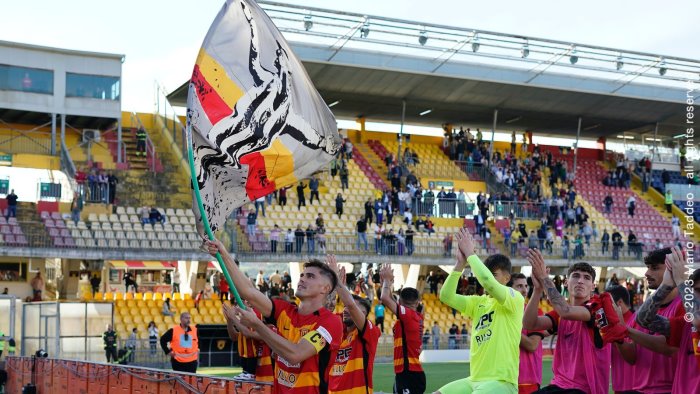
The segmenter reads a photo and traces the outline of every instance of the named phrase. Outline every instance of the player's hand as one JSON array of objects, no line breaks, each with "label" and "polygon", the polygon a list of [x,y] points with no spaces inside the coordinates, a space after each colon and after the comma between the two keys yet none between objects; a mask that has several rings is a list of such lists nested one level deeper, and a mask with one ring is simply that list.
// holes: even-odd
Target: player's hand
[{"label": "player's hand", "polygon": [[233,306],[226,302],[223,302],[222,305],[223,314],[228,322],[232,322],[238,319],[235,312]]},{"label": "player's hand", "polygon": [[544,259],[542,255],[539,250],[535,249],[528,249],[527,256],[528,261],[532,267],[532,271],[533,283],[535,278],[542,282],[548,278],[547,268],[545,264]]},{"label": "player's hand", "polygon": [[346,279],[347,279],[346,275],[346,271],[344,267],[340,267],[337,273],[339,286],[340,285],[345,287],[346,285]]},{"label": "player's hand", "polygon": [[217,253],[221,253],[226,251],[226,250],[223,244],[217,239],[213,239],[215,240],[205,240],[203,246],[206,251],[211,255],[215,257],[216,257]]},{"label": "player's hand", "polygon": [[465,259],[475,254],[475,244],[473,238],[471,234],[467,228],[461,228],[456,235],[457,237],[457,242],[458,248],[462,253],[464,255]]},{"label": "player's hand", "polygon": [[331,270],[335,273],[339,283],[343,283],[341,284],[345,285],[345,281],[344,277],[341,282],[340,266],[337,262],[337,258],[332,254],[327,254],[326,257],[325,261]]},{"label": "player's hand", "polygon": [[250,308],[243,310],[238,306],[234,306],[234,311],[237,318],[241,325],[248,327],[254,330],[265,324],[263,323]]},{"label": "player's hand", "polygon": [[391,268],[390,264],[384,264],[381,266],[380,273],[380,277],[382,281],[382,283],[386,283],[387,282],[392,283],[394,280],[394,276],[393,271]]},{"label": "player's hand", "polygon": [[666,255],[666,259],[665,263],[666,267],[666,272],[670,271],[674,284],[677,285],[682,283],[688,279],[686,273],[685,265],[686,261],[682,250],[676,247],[671,249],[671,253]]}]

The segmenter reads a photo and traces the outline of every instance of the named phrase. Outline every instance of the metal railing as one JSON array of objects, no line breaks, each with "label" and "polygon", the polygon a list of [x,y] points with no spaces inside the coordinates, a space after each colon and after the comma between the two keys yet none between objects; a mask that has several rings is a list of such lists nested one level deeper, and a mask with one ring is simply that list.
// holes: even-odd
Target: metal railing
[{"label": "metal railing", "polygon": [[459,217],[470,217],[476,213],[477,213],[474,202],[460,201],[460,200],[430,197],[423,196],[422,198],[414,197],[411,202],[411,213],[415,216],[427,216],[456,218]]},{"label": "metal railing", "polygon": [[484,166],[480,163],[472,163],[465,161],[453,161],[461,170],[463,172],[468,175],[469,179],[473,181],[485,181],[487,176],[488,170],[488,166]]},{"label": "metal railing", "polygon": [[521,202],[505,201],[496,200],[490,206],[490,211],[492,216],[503,217],[508,217],[512,215],[514,218],[529,219],[540,219],[548,214],[548,210],[546,205],[542,203]]},{"label": "metal railing", "polygon": [[[155,163],[156,165],[156,151],[155,146],[152,141],[150,137],[147,132],[146,139],[146,154],[147,162],[150,156],[150,168],[153,173],[156,169]],[[130,118],[132,125],[135,123],[139,126],[137,127],[146,130],[146,129],[139,116],[135,112],[131,112]]]},{"label": "metal railing", "polygon": [[50,122],[36,127],[31,130],[21,130],[13,128],[8,124],[0,120],[0,128],[7,128],[11,133],[7,135],[0,135],[0,151],[8,153],[24,153],[29,154],[52,155],[52,133],[48,132],[36,131],[38,129],[50,125]]},{"label": "metal railing", "polygon": [[155,102],[156,106],[156,120],[162,123],[163,129],[167,130],[173,141],[173,143],[179,151],[185,161],[187,149],[186,142],[186,132],[185,127],[181,122],[175,110],[170,103],[167,97],[167,91],[156,82],[155,90],[156,92]]}]

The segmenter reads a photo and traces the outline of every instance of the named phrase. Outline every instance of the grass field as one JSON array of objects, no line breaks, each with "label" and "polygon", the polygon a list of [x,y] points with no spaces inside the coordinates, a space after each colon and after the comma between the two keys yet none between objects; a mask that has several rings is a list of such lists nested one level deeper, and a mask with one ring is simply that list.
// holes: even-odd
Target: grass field
[{"label": "grass field", "polygon": [[[453,363],[432,363],[423,365],[426,374],[427,382],[426,392],[431,393],[438,389],[445,384],[449,382],[467,377],[469,372],[469,368],[468,363],[460,362]],[[375,364],[374,371],[374,391],[379,392],[392,393],[394,377],[393,364]],[[229,377],[234,376],[241,372],[241,368],[199,368],[198,373]],[[544,385],[548,384],[552,378],[551,365],[551,358],[546,358],[543,362],[543,381]]]}]

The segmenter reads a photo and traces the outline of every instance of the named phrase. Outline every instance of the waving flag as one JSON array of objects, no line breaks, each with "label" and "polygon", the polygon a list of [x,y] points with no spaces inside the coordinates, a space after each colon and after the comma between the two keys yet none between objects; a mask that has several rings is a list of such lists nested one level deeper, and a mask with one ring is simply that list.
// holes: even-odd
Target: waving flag
[{"label": "waving flag", "polygon": [[[302,64],[271,20],[253,0],[227,0],[210,28],[198,56],[189,87],[187,120],[193,150],[195,174],[205,213],[214,231],[221,228],[226,218],[235,208],[307,177],[329,162],[341,146],[334,116],[314,87]],[[199,208],[194,208],[195,214],[200,218]]]}]

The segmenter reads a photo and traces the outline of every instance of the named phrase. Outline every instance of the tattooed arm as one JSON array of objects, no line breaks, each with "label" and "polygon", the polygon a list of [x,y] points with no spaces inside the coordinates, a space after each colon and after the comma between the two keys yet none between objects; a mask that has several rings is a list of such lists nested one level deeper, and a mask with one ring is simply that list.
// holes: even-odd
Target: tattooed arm
[{"label": "tattooed arm", "polygon": [[[668,269],[664,275],[664,280],[662,284],[652,296],[648,298],[640,308],[636,317],[636,323],[654,333],[658,333],[668,337],[670,333],[670,327],[669,320],[665,317],[657,315],[657,311],[659,307],[675,287],[671,278]],[[667,275],[670,280],[671,284],[667,283]]]},{"label": "tattooed arm", "polygon": [[540,281],[545,291],[550,302],[561,319],[571,320],[588,321],[592,318],[589,310],[583,306],[578,306],[570,305],[566,299],[556,288],[553,282],[549,277],[543,257],[539,251],[531,248],[528,252],[528,260],[532,267],[532,275]]}]

